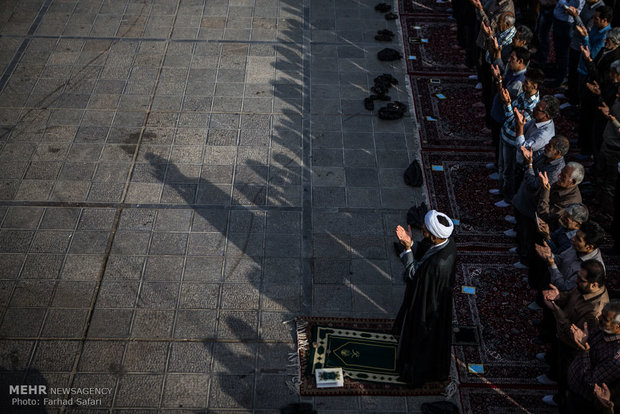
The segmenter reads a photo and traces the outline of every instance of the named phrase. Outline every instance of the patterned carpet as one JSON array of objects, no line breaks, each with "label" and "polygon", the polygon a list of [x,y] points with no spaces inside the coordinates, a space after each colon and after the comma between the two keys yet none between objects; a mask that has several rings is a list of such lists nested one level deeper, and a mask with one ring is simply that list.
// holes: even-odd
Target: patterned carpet
[{"label": "patterned carpet", "polygon": [[[454,296],[456,325],[461,326],[477,326],[479,333],[479,345],[454,346],[461,386],[469,385],[502,384],[538,385],[534,378],[545,370],[545,365],[533,357],[538,352],[542,349],[529,341],[537,334],[536,330],[531,324],[531,320],[542,316],[541,311],[535,312],[528,310],[527,306],[534,297],[534,291],[529,289],[526,279],[527,272],[511,267],[515,260],[512,255],[490,252],[459,252],[457,263],[457,278]],[[471,364],[483,364],[484,375],[473,374],[467,367]],[[462,286],[470,286],[476,289],[475,295],[462,293]]]},{"label": "patterned carpet", "polygon": [[512,214],[512,208],[501,209],[494,206],[493,202],[498,201],[499,197],[491,196],[488,191],[496,186],[498,182],[488,179],[489,171],[484,165],[493,161],[494,156],[492,152],[422,151],[422,157],[430,203],[435,208],[447,214],[452,218],[459,220],[459,224],[455,227],[455,239],[461,250],[471,247],[505,251],[514,245],[513,239],[504,236],[503,232],[512,226],[503,219],[506,214]]},{"label": "patterned carpet", "polygon": [[[397,342],[391,333],[394,321],[390,319],[362,319],[319,317],[298,317],[296,321],[300,370],[300,395],[312,396],[365,395],[400,396],[441,395],[449,383],[426,383],[422,388],[415,388],[399,381],[399,376],[396,370],[396,354]],[[344,382],[343,387],[318,388],[315,373],[316,368],[343,368]]]},{"label": "patterned carpet", "polygon": [[403,17],[403,27],[406,31],[405,40],[405,57],[407,58],[408,70],[409,74],[428,73],[435,75],[457,75],[466,76],[471,74],[471,70],[463,63],[465,59],[465,52],[457,46],[456,33],[456,27],[454,23],[449,21],[444,17]]}]

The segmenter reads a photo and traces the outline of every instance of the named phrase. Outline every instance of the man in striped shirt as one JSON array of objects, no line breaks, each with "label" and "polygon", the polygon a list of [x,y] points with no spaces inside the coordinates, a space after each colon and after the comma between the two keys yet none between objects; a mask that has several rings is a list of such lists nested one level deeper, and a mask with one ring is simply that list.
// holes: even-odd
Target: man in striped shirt
[{"label": "man in striped shirt", "polygon": [[[526,121],[530,121],[534,107],[539,103],[539,87],[542,83],[544,79],[544,74],[538,69],[531,69],[526,72],[522,87],[522,92],[512,101],[508,90],[503,87],[499,89],[498,96],[502,102],[504,111],[503,115],[504,119],[500,132],[500,144],[498,157],[499,177],[499,189],[496,191],[490,190],[495,194],[502,194],[504,197],[504,202],[509,203],[514,195],[517,187],[514,181],[514,171],[516,167],[517,142],[516,141],[517,135],[514,111],[516,109],[523,113]],[[504,185],[505,183],[510,184],[510,187]]]}]

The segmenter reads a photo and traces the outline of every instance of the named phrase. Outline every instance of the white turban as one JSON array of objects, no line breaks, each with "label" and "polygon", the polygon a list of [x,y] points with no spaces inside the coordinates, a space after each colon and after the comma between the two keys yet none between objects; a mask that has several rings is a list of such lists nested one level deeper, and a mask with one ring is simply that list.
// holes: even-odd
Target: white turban
[{"label": "white turban", "polygon": [[[441,239],[445,239],[449,238],[453,231],[454,226],[452,220],[446,215],[435,210],[431,210],[426,213],[424,221],[427,229],[430,233],[436,237]],[[448,221],[448,226],[441,224],[438,219],[439,216],[443,217]]]}]

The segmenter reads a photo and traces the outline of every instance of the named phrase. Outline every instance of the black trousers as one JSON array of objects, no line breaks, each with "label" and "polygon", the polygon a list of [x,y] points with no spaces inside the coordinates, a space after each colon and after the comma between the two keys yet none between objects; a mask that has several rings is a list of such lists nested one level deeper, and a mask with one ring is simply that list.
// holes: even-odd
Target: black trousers
[{"label": "black trousers", "polygon": [[517,224],[517,251],[519,255],[521,263],[529,266],[530,259],[535,255],[535,243],[540,237],[537,238],[538,232],[538,227],[535,218],[531,218],[521,213],[515,208],[514,212]]}]

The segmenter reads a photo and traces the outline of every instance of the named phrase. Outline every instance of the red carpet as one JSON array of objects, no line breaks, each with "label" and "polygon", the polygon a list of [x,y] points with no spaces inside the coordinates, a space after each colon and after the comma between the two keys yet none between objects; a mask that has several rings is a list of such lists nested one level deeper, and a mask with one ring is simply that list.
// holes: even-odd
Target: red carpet
[{"label": "red carpet", "polygon": [[485,164],[493,161],[494,153],[486,152],[422,151],[422,157],[430,203],[433,207],[447,214],[452,218],[460,220],[455,229],[455,238],[460,250],[468,246],[478,249],[482,247],[491,250],[507,250],[514,245],[513,239],[504,236],[503,232],[512,226],[503,219],[506,214],[512,214],[512,208],[496,208],[493,203],[501,198],[489,195],[489,190],[497,185],[497,181],[490,180],[488,176],[491,171],[485,168]]}]

